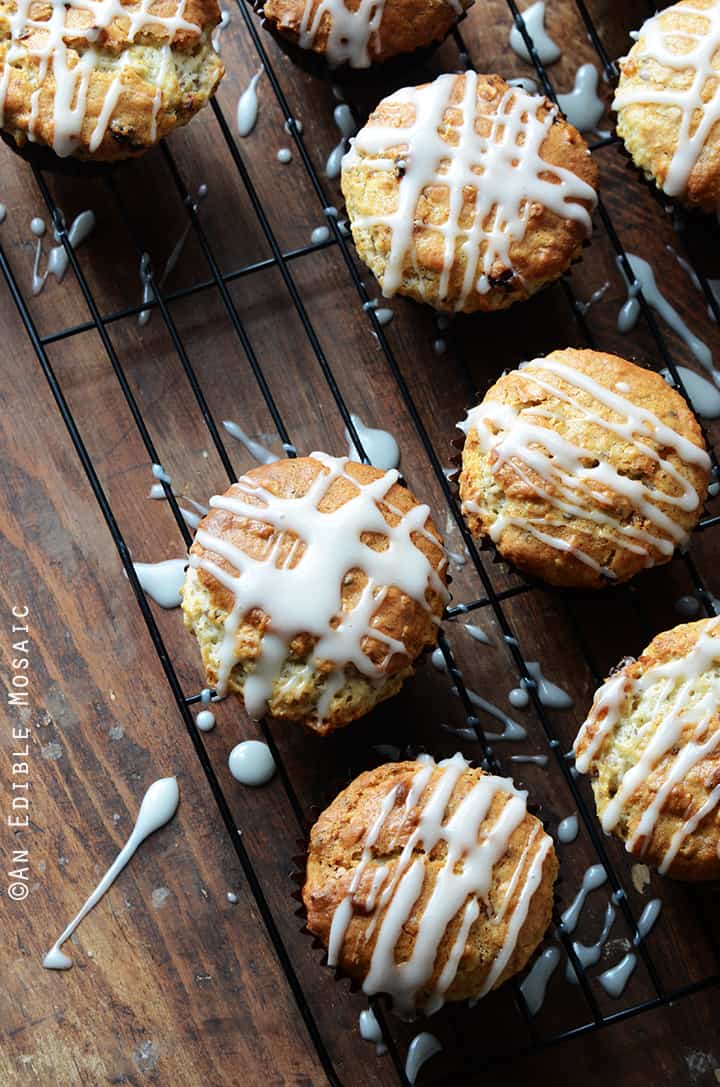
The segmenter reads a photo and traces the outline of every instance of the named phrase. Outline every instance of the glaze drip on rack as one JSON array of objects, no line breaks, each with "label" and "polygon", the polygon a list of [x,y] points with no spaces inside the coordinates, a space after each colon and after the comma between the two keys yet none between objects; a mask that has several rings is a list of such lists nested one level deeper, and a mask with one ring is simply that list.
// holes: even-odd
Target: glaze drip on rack
[{"label": "glaze drip on rack", "polygon": [[[595,452],[579,446],[551,427],[556,415],[546,403],[517,410],[509,404],[489,399],[472,409],[459,429],[475,431],[482,450],[493,455],[492,473],[507,465],[532,492],[558,510],[558,519],[513,516],[500,512],[489,531],[496,543],[509,525],[519,527],[550,547],[571,552],[580,561],[608,577],[614,575],[574,543],[553,534],[553,528],[567,528],[569,517],[576,536],[591,529],[583,529],[582,522],[589,522],[607,532],[618,547],[646,557],[648,567],[654,564],[654,552],[668,557],[688,540],[688,533],[672,519],[664,506],[691,513],[703,500],[692,485],[662,454],[663,447],[673,450],[684,464],[710,468],[706,452],[662,422],[657,416],[576,369],[548,358],[533,360],[522,368],[523,375],[556,400],[573,408],[579,420],[594,425],[632,445],[638,457],[649,458],[663,472],[673,489],[661,489],[655,479],[653,487],[622,474],[607,461],[599,460]],[[598,487],[628,500],[650,526],[646,528],[619,521]],[[598,405],[613,412],[610,419],[583,405],[582,394],[589,394]],[[465,510],[477,512],[476,504],[466,499]]]},{"label": "glaze drip on rack", "polygon": [[[352,920],[355,893],[369,885],[369,893],[362,894],[365,912],[373,914],[366,938],[375,937],[370,969],[362,987],[366,994],[389,993],[399,1014],[415,1015],[419,993],[432,977],[438,950],[450,926],[456,921],[454,938],[447,960],[423,1006],[427,1015],[439,1010],[456,976],[471,928],[484,908],[489,913],[494,866],[507,854],[511,838],[527,818],[526,793],[515,788],[511,780],[484,774],[458,804],[450,817],[446,815],[457,785],[469,766],[460,753],[436,764],[429,755],[421,756],[406,794],[396,784],[383,799],[377,818],[365,835],[362,854],[347,893],[333,914],[328,949],[328,963],[335,966],[340,961],[345,938]],[[541,881],[544,861],[553,843],[536,822],[529,834],[492,921],[504,925],[503,943],[489,967],[477,997],[484,996],[499,980],[512,957],[533,897]],[[442,841],[446,846],[445,858],[418,922],[412,951],[404,961],[396,961],[397,943],[421,895],[426,876],[426,857]],[[374,849],[389,820],[402,803],[402,813],[393,834],[396,841],[407,825],[409,832],[403,848],[393,865],[377,862]],[[489,813],[497,797],[505,798],[500,813]]]},{"label": "glaze drip on rack", "polygon": [[[478,75],[469,71],[462,76],[442,75],[429,85],[401,89],[383,101],[400,118],[410,106],[414,119],[403,127],[370,123],[353,140],[343,163],[344,170],[359,166],[400,175],[395,210],[385,214],[356,216],[353,229],[384,227],[390,230],[391,243],[382,282],[383,294],[390,298],[400,287],[407,267],[418,264],[414,238],[418,231],[432,231],[444,238],[443,263],[439,286],[441,298],[448,295],[451,273],[460,254],[464,257],[464,274],[455,308],[460,311],[473,290],[485,295],[491,288],[491,277],[512,268],[511,247],[524,238],[533,207],[539,204],[563,219],[577,221],[588,236],[591,231],[591,216],[581,200],[594,207],[597,199],[594,189],[571,171],[548,163],[541,157],[542,146],[559,112],[542,97],[529,95],[519,87],[507,88],[488,117],[478,111]],[[424,193],[434,185],[448,190],[448,208],[446,222],[427,226],[417,207]],[[474,190],[475,196],[468,223],[468,190]],[[462,92],[457,102],[454,94],[458,85]]]},{"label": "glaze drip on rack", "polygon": [[101,70],[115,73],[105,93],[89,143],[90,152],[96,151],[103,141],[122,93],[126,75],[134,67],[134,57],[127,51],[118,52],[114,38],[124,38],[132,45],[142,46],[145,37],[151,30],[156,37],[159,30],[165,42],[160,52],[160,60],[152,80],[156,89],[152,110],[150,139],[156,139],[158,114],[162,104],[162,88],[173,60],[171,46],[180,33],[200,37],[203,28],[185,18],[186,0],[178,0],[175,15],[160,15],[149,0],[128,4],[118,0],[49,0],[45,5],[31,0],[16,0],[15,10],[5,14],[10,33],[1,62],[0,79],[0,126],[5,123],[5,111],[12,74],[17,64],[31,58],[37,65],[36,89],[32,92],[28,136],[31,143],[35,140],[41,97],[50,95],[52,103],[53,150],[64,158],[75,151],[86,116],[93,72]]},{"label": "glaze drip on rack", "polygon": [[[641,29],[639,43],[622,65],[626,65],[630,60],[638,64],[643,82],[640,87],[620,83],[612,107],[617,111],[636,104],[665,107],[670,115],[681,115],[676,146],[661,188],[670,196],[682,196],[686,191],[690,177],[714,128],[720,120],[720,72],[715,61],[720,47],[720,3],[712,0],[709,5],[695,4],[676,5],[669,11],[659,13],[645,23]],[[671,79],[675,86],[663,86],[660,80]]]},{"label": "glaze drip on rack", "polygon": [[[292,639],[304,632],[316,639],[309,669],[319,662],[333,663],[317,710],[322,717],[343,681],[347,664],[372,680],[382,680],[388,661],[397,654],[408,654],[404,643],[381,631],[374,617],[392,586],[432,614],[427,595],[434,591],[444,603],[450,598],[440,575],[412,538],[422,537],[441,550],[440,541],[425,528],[430,508],[419,503],[403,514],[387,497],[400,475],[394,469],[365,484],[347,473],[348,460],[315,452],[311,455],[320,469],[304,496],[279,497],[244,475],[230,493],[210,499],[210,507],[270,527],[262,558],[254,558],[225,538],[218,537],[200,526],[195,539],[207,554],[191,553],[190,566],[206,571],[234,595],[234,604],[224,623],[217,694],[225,695],[233,667],[238,663],[237,634],[246,616],[256,608],[268,617],[254,670],[245,677],[244,698],[249,714],[259,717],[265,713],[281,663],[291,654]],[[343,611],[343,581],[351,570],[362,570],[366,583],[353,610]],[[333,511],[323,507],[323,500],[338,479],[350,484],[353,494]],[[378,665],[368,655],[369,643],[379,643],[387,652]],[[369,533],[384,537],[388,545],[376,552],[365,541]],[[225,560],[238,573],[230,573],[208,557],[211,552]],[[438,569],[443,569],[447,559],[438,557]]]},{"label": "glaze drip on rack", "polygon": [[[575,739],[576,767],[582,773],[588,773],[607,739],[619,725],[622,713],[633,699],[642,699],[649,707],[643,730],[648,738],[636,762],[623,775],[616,793],[608,802],[601,816],[602,829],[608,834],[622,818],[628,802],[653,780],[653,787],[647,789],[647,802],[626,845],[628,852],[644,854],[651,841],[658,819],[676,785],[684,780],[702,760],[712,756],[720,743],[720,728],[714,727],[720,707],[720,623],[719,619],[710,620],[687,655],[654,665],[636,678],[629,677],[627,667],[610,678],[597,692],[589,716]],[[705,801],[685,818],[672,836],[659,867],[661,874],[668,871],[685,841],[720,804],[720,785],[708,786]],[[702,676],[707,682],[700,688],[698,681]]]}]

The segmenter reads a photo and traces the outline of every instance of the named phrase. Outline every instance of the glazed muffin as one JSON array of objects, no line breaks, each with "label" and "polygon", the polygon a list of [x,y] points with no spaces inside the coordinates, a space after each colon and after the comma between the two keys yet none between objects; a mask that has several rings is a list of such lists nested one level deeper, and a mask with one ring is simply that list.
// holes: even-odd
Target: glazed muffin
[{"label": "glazed muffin", "polygon": [[552,842],[539,820],[526,811],[526,793],[516,789],[511,781],[470,767],[460,754],[436,764],[429,755],[414,761],[384,765],[360,775],[321,815],[311,832],[303,897],[309,930],[328,948],[328,962],[360,982],[366,994],[388,993],[399,1015],[432,1014],[446,1001],[477,1000],[522,969],[542,939],[551,919],[554,882],[558,866]]},{"label": "glazed muffin", "polygon": [[657,374],[611,354],[567,348],[527,363],[501,377],[459,427],[466,433],[459,484],[463,512],[473,535],[490,539],[500,555],[519,570],[556,586],[597,588],[626,581],[642,569],[668,561],[687,540],[700,515],[710,477],[710,462],[699,426],[684,399]]},{"label": "glazed muffin", "polygon": [[620,62],[621,74],[613,105],[618,114],[617,130],[634,162],[663,192],[690,205],[715,213],[720,207],[720,0],[682,0],[657,14],[644,24],[628,56]]},{"label": "glazed muffin", "polygon": [[375,274],[386,297],[401,293],[445,311],[497,310],[526,298],[562,274],[576,257],[591,232],[591,212],[596,202],[597,171],[584,140],[548,100],[507,84],[498,76],[469,72],[459,75],[442,75],[431,84],[400,90],[382,101],[353,141],[342,165],[342,189],[358,254]]},{"label": "glazed muffin", "polygon": [[222,696],[233,690],[241,693],[250,716],[260,717],[268,712],[274,717],[297,721],[322,734],[350,723],[399,690],[418,656],[436,643],[438,625],[447,599],[445,550],[427,509],[398,481],[398,474],[314,452],[310,457],[282,460],[252,469],[222,496],[211,499],[209,515],[201,521],[191,551],[182,600],[185,622],[199,640],[208,683]]},{"label": "glazed muffin", "polygon": [[427,46],[444,39],[466,9],[472,5],[473,0],[386,0],[376,3],[358,0],[350,4],[343,0],[265,0],[263,11],[266,19],[278,32],[306,49],[324,56],[332,67],[346,64],[353,68],[366,68],[376,61],[380,61]]},{"label": "glazed muffin", "polygon": [[210,98],[225,71],[211,42],[211,32],[221,19],[217,0],[136,0],[121,6],[110,0],[84,5],[78,0],[67,1],[59,20],[57,7],[34,0],[29,7],[17,0],[0,0],[0,116],[3,128],[21,148],[27,141],[51,147],[57,155],[111,162],[135,156],[153,146],[176,127],[187,123]]},{"label": "glazed muffin", "polygon": [[657,636],[637,660],[626,659],[597,692],[592,708],[574,743],[577,770],[591,775],[598,815],[604,831],[624,841],[627,851],[675,878],[696,881],[720,878],[720,618],[680,625]]}]

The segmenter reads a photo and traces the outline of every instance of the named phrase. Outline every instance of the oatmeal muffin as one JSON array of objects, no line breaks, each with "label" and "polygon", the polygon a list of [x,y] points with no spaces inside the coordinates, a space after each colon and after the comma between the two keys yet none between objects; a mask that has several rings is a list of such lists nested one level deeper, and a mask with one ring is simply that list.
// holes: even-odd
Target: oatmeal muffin
[{"label": "oatmeal muffin", "polygon": [[358,254],[375,274],[386,297],[402,293],[444,311],[498,310],[526,298],[564,273],[591,232],[591,212],[596,202],[597,171],[584,140],[548,100],[507,84],[498,76],[470,73],[440,76],[431,84],[403,89],[383,100],[353,141],[342,165],[342,189]]},{"label": "oatmeal muffin", "polygon": [[474,536],[490,538],[499,554],[519,570],[557,586],[595,588],[626,581],[644,568],[669,561],[677,547],[684,546],[701,513],[712,469],[699,426],[684,399],[657,374],[611,354],[567,348],[527,363],[501,377],[460,426],[466,434],[459,485],[465,518]]},{"label": "oatmeal muffin", "polygon": [[693,881],[718,879],[720,870],[720,619],[714,618],[678,626],[657,636],[637,660],[626,659],[597,692],[592,708],[574,743],[577,770],[591,775],[598,816],[604,831],[622,839],[628,852],[657,867],[660,872],[679,879]]},{"label": "oatmeal muffin", "polygon": [[446,1001],[477,1000],[522,969],[542,939],[551,919],[553,888],[558,866],[553,844],[539,820],[526,811],[526,793],[516,789],[511,781],[473,768],[458,754],[437,764],[427,755],[415,761],[384,765],[360,775],[321,815],[311,832],[303,896],[309,929],[328,949],[328,962],[362,983],[365,993],[389,993],[399,1015],[432,1014]]},{"label": "oatmeal muffin", "polygon": [[720,207],[720,0],[682,0],[657,14],[643,25],[629,54],[620,62],[621,74],[613,105],[618,114],[617,130],[634,162],[663,192],[688,204],[715,213]]},{"label": "oatmeal muffin", "polygon": [[121,4],[113,0],[68,0],[62,9],[44,0],[0,0],[0,116],[2,127],[21,149],[28,141],[52,148],[58,156],[111,162],[139,155],[180,125],[186,124],[213,94],[225,70],[212,45],[211,32],[221,19],[217,0],[138,0]]},{"label": "oatmeal muffin", "polygon": [[332,67],[347,65],[353,68],[368,68],[373,62],[381,61],[431,45],[444,39],[473,0],[340,0],[264,0],[263,13],[268,22],[281,34],[304,48],[324,56]]},{"label": "oatmeal muffin", "polygon": [[186,625],[198,639],[209,685],[221,695],[240,691],[251,717],[265,715],[301,722],[318,733],[327,733],[369,712],[377,703],[398,692],[419,654],[435,645],[439,621],[447,599],[445,550],[428,511],[398,480],[398,471],[385,471],[316,452],[308,457],[282,460],[252,469],[223,495],[210,500],[210,513],[201,521],[191,550],[182,603]]}]

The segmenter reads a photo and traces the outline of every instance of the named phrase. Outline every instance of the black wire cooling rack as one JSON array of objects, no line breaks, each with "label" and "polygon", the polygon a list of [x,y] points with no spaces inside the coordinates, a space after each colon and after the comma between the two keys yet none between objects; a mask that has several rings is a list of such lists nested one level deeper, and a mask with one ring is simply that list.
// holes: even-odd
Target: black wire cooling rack
[{"label": "black wire cooling rack", "polygon": [[[292,439],[229,288],[234,282],[272,267],[278,272],[347,432],[365,462],[368,457],[292,273],[295,260],[336,245],[382,352],[389,371],[469,555],[479,591],[474,598],[447,608],[446,619],[481,609],[490,609],[508,646],[519,681],[529,694],[552,752],[579,813],[598,862],[604,866],[614,900],[634,938],[632,946],[647,971],[653,996],[609,1014],[603,1013],[584,968],[558,918],[556,934],[576,972],[588,1015],[586,1023],[541,1035],[516,983],[515,997],[531,1038],[524,1051],[540,1049],[587,1033],[718,985],[718,973],[672,987],[665,986],[647,943],[639,937],[636,919],[616,866],[612,864],[595,817],[587,805],[514,636],[503,604],[511,598],[537,590],[526,582],[501,591],[497,590],[463,521],[455,495],[403,371],[379,321],[336,214],[329,214],[332,202],[303,142],[302,132],[276,74],[252,9],[242,0],[236,0],[245,31],[264,68],[300,160],[310,195],[325,214],[330,237],[324,241],[283,252],[223,110],[216,100],[212,104],[215,120],[270,250],[269,258],[223,272],[167,143],[161,150],[211,276],[165,295],[149,263],[144,263],[151,299],[103,314],[69,240],[64,218],[40,169],[30,167],[90,316],[85,322],[41,335],[4,250],[0,244],[0,269],[118,552],[170,687],[259,911],[319,1059],[331,1084],[341,1082],[258,876],[189,709],[202,697],[184,692],[134,568],[131,555],[47,349],[52,344],[94,330],[98,335],[151,464],[163,463],[107,329],[116,322],[148,310],[159,312],[215,449],[231,483],[237,478],[218,426],[204,394],[203,387],[170,310],[171,303],[215,289],[288,456],[295,456]],[[496,771],[501,768],[484,734],[444,631],[439,643],[449,673],[484,752],[484,764]],[[635,284],[641,311],[661,361],[679,390],[687,396],[668,342],[639,286]],[[514,0],[507,0],[509,11],[525,43],[544,93],[555,102],[555,91]],[[618,76],[584,1],[574,1],[608,83]],[[283,787],[302,833],[308,820],[270,731],[263,722],[262,729],[275,757]],[[601,198],[596,214],[629,284],[635,283],[632,269],[609,212]],[[140,259],[145,251],[111,172],[104,179]],[[587,346],[597,346],[567,276],[558,282]],[[692,556],[682,555],[692,586],[708,615],[715,615],[713,599]],[[401,1084],[408,1083],[381,1003],[372,1001]],[[160,482],[186,546],[193,540],[169,482]],[[602,678],[569,604],[567,610],[591,675],[599,682]],[[720,323],[720,305],[701,269],[693,269],[711,314]],[[460,27],[452,33],[463,63],[470,60]],[[720,515],[706,515],[698,527],[704,532],[720,522]],[[591,146],[592,150],[616,142],[617,137],[608,135]]]}]

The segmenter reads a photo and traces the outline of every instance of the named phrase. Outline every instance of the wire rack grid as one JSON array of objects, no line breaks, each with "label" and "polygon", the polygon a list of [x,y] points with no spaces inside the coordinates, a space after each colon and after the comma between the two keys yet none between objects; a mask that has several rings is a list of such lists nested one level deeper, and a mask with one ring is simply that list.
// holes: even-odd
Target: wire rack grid
[{"label": "wire rack grid", "polygon": [[[314,165],[250,6],[237,0],[244,30],[264,69],[302,165],[308,187],[328,225],[329,239],[284,252],[226,117],[217,100],[211,104],[215,120],[270,251],[270,257],[224,272],[168,144],[161,150],[210,274],[179,290],[166,293],[148,260],[144,263],[150,298],[103,314],[69,239],[65,221],[42,171],[32,166],[34,177],[87,308],[88,320],[41,335],[8,257],[0,244],[0,270],[120,557],[173,696],[311,1040],[330,1083],[341,1082],[250,855],[189,709],[202,697],[184,691],[154,615],[136,575],[129,549],[47,348],[91,330],[96,331],[151,464],[163,464],[108,328],[115,323],[149,310],[158,312],[229,482],[237,479],[222,434],[203,392],[203,384],[171,312],[173,302],[215,290],[288,457],[296,455],[292,439],[232,293],[232,284],[272,267],[277,271],[345,428],[364,462],[369,458],[293,273],[294,262],[332,246],[337,247],[360,305],[364,308],[385,362],[469,556],[478,586],[477,596],[447,608],[446,620],[489,608],[504,639],[508,660],[517,680],[528,692],[552,753],[582,819],[597,860],[605,868],[614,899],[633,936],[634,947],[650,978],[653,996],[612,1013],[603,1012],[571,938],[556,915],[557,936],[577,974],[588,1017],[582,1024],[544,1035],[538,1030],[517,984],[514,995],[528,1031],[527,1051],[550,1046],[718,985],[719,973],[672,987],[665,986],[646,942],[640,936],[621,873],[614,865],[561,744],[559,735],[529,671],[504,606],[509,600],[538,590],[527,582],[499,591],[466,527],[440,455],[427,430],[403,368],[381,324],[323,181]],[[475,730],[488,768],[504,769],[486,736],[444,630],[439,642],[449,676],[460,697],[470,727]],[[640,287],[636,285],[641,311],[662,363],[683,395],[687,395],[670,346]],[[267,722],[260,725],[277,763],[281,781],[302,834],[309,819]],[[618,75],[584,0],[573,0],[607,80]],[[555,100],[553,85],[514,0],[506,3],[528,50],[544,93]],[[103,179],[140,260],[146,250],[112,172]],[[597,216],[629,283],[634,283],[633,271],[609,211],[601,199]],[[407,1084],[402,1060],[381,1001],[373,1004],[401,1084]],[[573,291],[571,276],[558,284],[588,347],[596,345]],[[714,614],[713,597],[690,553],[681,557],[708,615]],[[185,546],[193,539],[169,482],[160,481]],[[563,601],[593,677],[602,678],[575,620],[572,601]],[[702,269],[695,269],[703,295],[715,318],[720,322],[720,306]],[[469,57],[460,26],[453,34],[461,59]],[[704,531],[718,524],[720,515],[704,515],[699,527]],[[610,135],[592,146],[592,151],[617,141]]]}]

